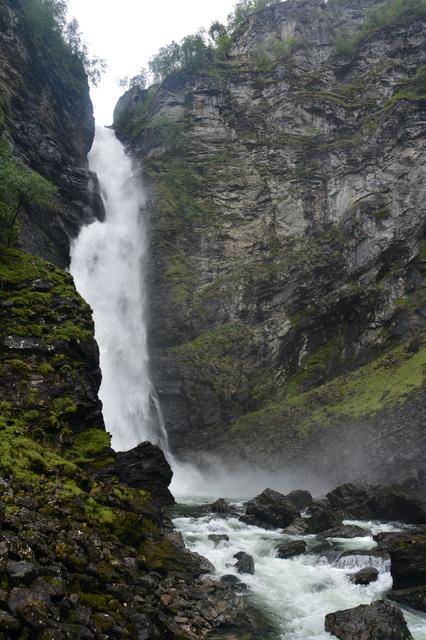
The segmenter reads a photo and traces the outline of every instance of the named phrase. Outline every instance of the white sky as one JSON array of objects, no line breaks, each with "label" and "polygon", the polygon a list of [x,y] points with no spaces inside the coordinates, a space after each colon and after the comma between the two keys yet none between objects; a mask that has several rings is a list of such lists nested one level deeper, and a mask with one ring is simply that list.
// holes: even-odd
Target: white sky
[{"label": "white sky", "polygon": [[82,32],[92,53],[106,59],[108,67],[99,87],[91,90],[97,124],[104,125],[111,124],[114,106],[123,91],[118,87],[117,80],[123,77],[136,75],[142,67],[147,67],[149,58],[163,46],[174,40],[179,41],[185,36],[195,32],[200,28],[208,28],[215,19],[224,22],[235,4],[234,0],[69,0],[69,16],[77,18]]}]

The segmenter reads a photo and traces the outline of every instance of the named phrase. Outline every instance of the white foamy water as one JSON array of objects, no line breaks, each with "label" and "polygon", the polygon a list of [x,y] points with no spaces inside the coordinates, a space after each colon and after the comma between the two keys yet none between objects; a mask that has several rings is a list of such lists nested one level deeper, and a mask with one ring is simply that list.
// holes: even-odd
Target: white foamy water
[{"label": "white foamy water", "polygon": [[[182,533],[189,548],[207,557],[215,566],[218,577],[227,574],[237,575],[248,585],[254,602],[271,615],[280,630],[276,640],[329,640],[334,637],[324,631],[325,616],[329,613],[369,603],[380,598],[391,588],[392,582],[388,563],[378,563],[381,572],[378,581],[366,587],[352,584],[349,575],[366,565],[363,557],[357,564],[354,559],[350,566],[342,567],[332,560],[325,562],[318,554],[311,552],[289,560],[275,558],[276,546],[285,539],[279,531],[270,531],[241,523],[235,518],[226,518],[210,515],[199,518],[177,518],[174,523]],[[232,555],[242,550],[253,556],[255,563],[255,575],[240,575],[231,567],[236,561]],[[415,640],[426,640],[426,616],[404,611],[406,619]],[[336,541],[338,549],[369,549],[375,545],[371,536],[354,540]],[[208,535],[214,533],[225,533],[230,537],[230,542],[221,542],[216,548],[213,542],[208,540]],[[374,523],[375,533],[381,530],[388,530],[390,526]],[[315,536],[305,536],[309,548],[313,548]],[[301,535],[292,539],[302,539]]]},{"label": "white foamy water", "polygon": [[164,444],[165,437],[158,420],[153,419],[153,392],[149,375],[145,311],[144,263],[146,259],[146,235],[142,213],[144,195],[130,159],[112,130],[98,126],[95,139],[89,158],[90,169],[98,174],[106,211],[105,222],[96,221],[82,229],[72,247],[71,256],[71,271],[79,291],[93,309],[96,337],[100,350],[100,361],[103,378],[100,393],[107,430],[112,434],[112,445],[117,450],[131,449],[145,439]]}]

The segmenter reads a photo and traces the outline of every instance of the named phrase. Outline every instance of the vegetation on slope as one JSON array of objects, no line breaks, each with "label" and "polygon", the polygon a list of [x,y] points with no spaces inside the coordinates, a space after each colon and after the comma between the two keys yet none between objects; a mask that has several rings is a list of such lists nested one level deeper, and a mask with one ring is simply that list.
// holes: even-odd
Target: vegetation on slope
[{"label": "vegetation on slope", "polygon": [[[317,425],[325,426],[353,419],[373,416],[386,408],[404,404],[412,393],[425,387],[426,375],[426,340],[413,352],[408,344],[403,344],[389,350],[382,356],[369,364],[350,373],[336,378],[320,387],[304,392],[300,386],[303,374],[297,374],[289,381],[284,391],[284,397],[280,400],[272,401],[259,411],[247,414],[238,420],[231,428],[235,431],[256,428],[285,428],[290,424],[295,428],[301,430]],[[317,366],[317,360],[313,356],[307,363],[307,368]],[[305,370],[304,375],[309,375],[309,371]]]}]

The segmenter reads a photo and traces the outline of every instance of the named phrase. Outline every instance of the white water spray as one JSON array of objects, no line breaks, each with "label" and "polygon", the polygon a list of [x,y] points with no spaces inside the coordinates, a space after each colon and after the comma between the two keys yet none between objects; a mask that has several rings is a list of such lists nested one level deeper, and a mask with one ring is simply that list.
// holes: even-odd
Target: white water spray
[{"label": "white water spray", "polygon": [[79,291],[93,309],[96,337],[100,350],[100,360],[103,378],[99,395],[102,401],[106,426],[112,435],[112,445],[117,450],[128,450],[146,439],[167,448],[167,437],[161,420],[156,415],[154,394],[149,375],[145,306],[145,290],[146,232],[142,212],[144,196],[130,159],[112,130],[98,126],[92,150],[89,155],[89,166],[99,177],[106,213],[105,222],[96,221],[82,229],[71,250],[71,270]]}]

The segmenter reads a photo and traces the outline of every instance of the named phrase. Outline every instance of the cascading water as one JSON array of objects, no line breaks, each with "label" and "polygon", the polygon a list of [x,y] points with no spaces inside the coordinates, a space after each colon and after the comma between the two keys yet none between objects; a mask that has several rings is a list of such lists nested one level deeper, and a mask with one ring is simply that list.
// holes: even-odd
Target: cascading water
[{"label": "cascading water", "polygon": [[112,445],[117,450],[127,450],[145,440],[151,440],[167,449],[167,438],[162,421],[157,414],[154,392],[150,381],[146,333],[144,265],[146,258],[146,234],[142,212],[144,195],[129,157],[111,129],[98,127],[92,149],[89,155],[89,167],[98,175],[106,212],[105,222],[96,221],[82,229],[71,250],[71,269],[77,288],[93,309],[96,337],[100,350],[100,359],[103,378],[100,392],[106,425],[112,436]]}]

